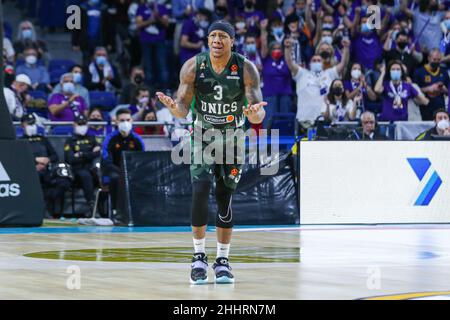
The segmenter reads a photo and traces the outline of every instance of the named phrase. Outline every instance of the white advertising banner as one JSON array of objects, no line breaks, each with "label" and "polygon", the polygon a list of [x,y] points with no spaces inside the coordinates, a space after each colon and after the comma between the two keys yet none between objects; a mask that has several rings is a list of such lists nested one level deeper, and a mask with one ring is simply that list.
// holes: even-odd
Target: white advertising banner
[{"label": "white advertising banner", "polygon": [[440,141],[419,142],[411,141],[406,142],[396,141],[342,141],[303,141],[300,146],[300,216],[301,224],[362,224],[389,223],[450,223],[450,142]]}]

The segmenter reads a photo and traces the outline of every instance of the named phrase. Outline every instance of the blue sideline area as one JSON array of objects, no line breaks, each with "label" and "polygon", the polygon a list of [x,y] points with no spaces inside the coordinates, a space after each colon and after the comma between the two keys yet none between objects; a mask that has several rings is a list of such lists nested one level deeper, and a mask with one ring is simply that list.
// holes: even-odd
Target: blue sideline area
[{"label": "blue sideline area", "polygon": [[[0,235],[25,234],[84,234],[89,233],[98,234],[103,233],[107,234],[116,233],[163,233],[186,232],[191,232],[191,227],[184,226],[176,227],[107,227],[85,226],[76,227],[72,226],[73,227],[45,227],[23,228],[0,228]],[[235,226],[234,229],[257,229],[261,228],[268,229],[278,229],[298,227],[298,225],[276,225],[254,226],[246,225],[244,226]],[[215,231],[215,227],[207,227],[208,232]]]}]

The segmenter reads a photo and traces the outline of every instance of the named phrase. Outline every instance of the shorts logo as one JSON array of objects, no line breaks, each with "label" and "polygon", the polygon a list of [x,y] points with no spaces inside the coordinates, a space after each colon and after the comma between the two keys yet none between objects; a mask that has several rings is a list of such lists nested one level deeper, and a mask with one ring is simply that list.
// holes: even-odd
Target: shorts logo
[{"label": "shorts logo", "polygon": [[236,118],[232,115],[230,115],[223,117],[219,117],[207,115],[204,115],[204,120],[209,123],[214,124],[225,124],[233,122],[235,119]]}]

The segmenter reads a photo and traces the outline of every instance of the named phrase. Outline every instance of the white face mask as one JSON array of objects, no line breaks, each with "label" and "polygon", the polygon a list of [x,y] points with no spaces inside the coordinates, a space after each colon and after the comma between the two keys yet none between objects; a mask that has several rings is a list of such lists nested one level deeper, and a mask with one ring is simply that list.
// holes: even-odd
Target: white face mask
[{"label": "white face mask", "polygon": [[33,125],[29,125],[25,127],[25,132],[27,136],[33,136],[37,134],[37,125],[35,124]]},{"label": "white face mask", "polygon": [[125,122],[120,122],[118,126],[119,130],[120,131],[126,134],[129,134],[131,131],[132,127],[132,123],[127,121],[123,121]]},{"label": "white face mask", "polygon": [[361,74],[361,70],[357,69],[355,69],[351,71],[351,74],[352,78],[356,80],[360,78]]},{"label": "white face mask", "polygon": [[332,36],[323,36],[322,38],[322,42],[326,43],[330,45],[333,43],[333,39]]},{"label": "white face mask", "polygon": [[34,65],[37,61],[37,57],[33,55],[28,55],[30,56],[26,56],[25,60],[27,64]]},{"label": "white face mask", "polygon": [[85,136],[88,130],[88,126],[86,125],[78,125],[80,126],[76,126],[74,131],[76,131],[74,132],[78,135]]},{"label": "white face mask", "polygon": [[438,121],[437,128],[438,128],[443,131],[447,130],[449,128],[450,124],[448,120],[443,120],[445,119]]},{"label": "white face mask", "polygon": [[142,105],[147,105],[149,101],[149,98],[148,97],[144,97],[139,99],[139,104]]},{"label": "white face mask", "polygon": [[310,65],[311,71],[317,73],[321,72],[323,67],[323,66],[321,62],[312,62]]}]

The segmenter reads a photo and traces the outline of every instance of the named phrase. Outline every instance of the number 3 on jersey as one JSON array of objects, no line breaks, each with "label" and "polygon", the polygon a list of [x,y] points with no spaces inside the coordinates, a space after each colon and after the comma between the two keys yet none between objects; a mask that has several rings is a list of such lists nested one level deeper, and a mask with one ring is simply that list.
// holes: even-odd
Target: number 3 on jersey
[{"label": "number 3 on jersey", "polygon": [[223,98],[223,87],[219,85],[217,85],[214,87],[214,91],[216,91],[216,95],[213,97],[217,100],[222,100]]}]

